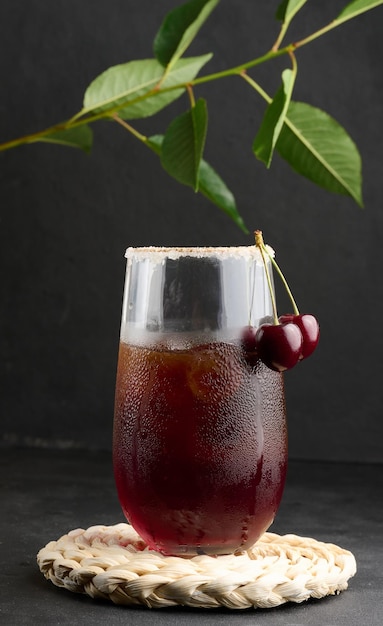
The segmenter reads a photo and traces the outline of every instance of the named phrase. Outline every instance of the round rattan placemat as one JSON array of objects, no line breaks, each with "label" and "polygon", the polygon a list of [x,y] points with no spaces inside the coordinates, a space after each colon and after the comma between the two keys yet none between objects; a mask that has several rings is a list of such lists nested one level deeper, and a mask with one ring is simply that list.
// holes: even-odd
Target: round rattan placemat
[{"label": "round rattan placemat", "polygon": [[320,598],[332,594],[337,594],[348,587],[348,580],[356,573],[356,562],[352,553],[335,545],[291,534],[282,536],[267,531],[251,549],[236,555],[213,557],[202,555],[190,558],[167,557],[150,550],[130,525],[123,523],[112,526],[92,526],[86,530],[80,529],[73,530],[56,541],[51,541],[38,552],[37,561],[41,572],[56,585],[71,591],[126,605],[144,605],[151,608],[160,608],[180,605],[203,608],[226,607],[230,609],[269,608],[289,602],[299,603],[312,598]]}]

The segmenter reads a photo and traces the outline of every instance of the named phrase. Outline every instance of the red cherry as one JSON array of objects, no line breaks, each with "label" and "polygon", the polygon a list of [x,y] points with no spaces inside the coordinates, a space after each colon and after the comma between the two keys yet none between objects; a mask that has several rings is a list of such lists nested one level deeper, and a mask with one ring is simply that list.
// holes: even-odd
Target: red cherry
[{"label": "red cherry", "polygon": [[251,326],[247,326],[242,329],[241,336],[241,345],[243,349],[247,352],[252,352],[256,350],[255,333],[256,335],[257,328]]},{"label": "red cherry", "polygon": [[300,359],[306,358],[312,354],[318,344],[320,332],[320,330],[318,322],[314,316],[310,314],[304,314],[298,315],[290,314],[286,314],[279,317],[279,321],[282,323],[286,323],[290,322],[298,326],[302,334],[303,341]]},{"label": "red cherry", "polygon": [[300,358],[302,347],[302,334],[298,326],[290,322],[277,324],[263,324],[258,329],[255,337],[258,353],[261,359],[270,369],[280,372],[293,368]]},{"label": "red cherry", "polygon": [[255,367],[257,362],[259,358],[257,350],[256,342],[255,337],[257,329],[251,326],[246,326],[248,327],[243,328],[241,335],[241,345],[244,353],[244,357],[246,361],[251,367]]}]

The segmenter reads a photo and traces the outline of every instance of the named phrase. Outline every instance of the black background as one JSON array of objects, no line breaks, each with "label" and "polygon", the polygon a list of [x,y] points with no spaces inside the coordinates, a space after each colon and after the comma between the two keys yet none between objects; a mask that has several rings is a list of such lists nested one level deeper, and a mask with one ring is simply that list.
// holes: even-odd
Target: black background
[{"label": "black background", "polygon": [[[163,172],[155,156],[123,130],[107,122],[95,127],[95,147],[90,156],[68,148],[39,143],[0,154],[0,329],[1,431],[3,445],[110,448],[115,374],[125,264],[123,254],[128,245],[245,245],[253,243],[222,212],[188,189],[180,186]],[[382,182],[383,10],[379,8],[347,23],[297,52],[299,72],[294,98],[325,109],[345,127],[360,148],[363,161],[365,210],[358,209],[347,197],[333,196],[296,175],[277,155],[269,172],[252,156],[251,145],[264,111],[264,103],[241,79],[229,79],[200,87],[195,94],[207,98],[210,116],[206,155],[236,194],[239,208],[250,230],[261,227],[268,243],[273,246],[302,311],[313,312],[321,322],[321,343],[314,356],[286,375],[291,458],[383,462],[382,390],[383,316],[382,278]],[[152,56],[152,41],[164,15],[176,4],[168,0],[162,2],[118,0],[2,0],[0,6],[0,141],[6,141],[68,118],[81,108],[83,92],[91,80],[110,65]],[[270,49],[279,29],[273,17],[279,1],[222,0],[189,52],[194,55],[213,51],[214,59],[204,71],[212,72],[246,61]],[[345,0],[310,0],[298,16],[286,40],[303,37],[332,20],[346,4]],[[260,67],[254,75],[271,94],[278,88],[281,70],[289,65],[286,57]],[[157,117],[135,124],[144,133],[163,132],[172,116],[187,107],[183,98]],[[284,312],[284,297],[280,295],[280,312]]]}]

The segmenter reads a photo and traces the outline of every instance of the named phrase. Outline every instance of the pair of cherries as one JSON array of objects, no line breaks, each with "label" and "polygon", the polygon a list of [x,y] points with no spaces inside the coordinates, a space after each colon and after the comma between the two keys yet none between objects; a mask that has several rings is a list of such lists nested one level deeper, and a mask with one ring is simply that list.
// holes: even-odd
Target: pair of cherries
[{"label": "pair of cherries", "polygon": [[270,369],[281,372],[292,368],[301,360],[306,358],[312,354],[317,346],[319,339],[319,326],[318,322],[314,316],[310,314],[287,314],[279,317],[279,324],[263,324],[256,331],[254,340],[259,357]]},{"label": "pair of cherries", "polygon": [[[253,365],[258,358],[271,369],[280,372],[293,368],[299,361],[311,355],[317,346],[319,339],[319,323],[312,314],[300,314],[288,284],[273,256],[265,245],[263,239],[262,231],[258,230],[255,233],[255,243],[260,252],[263,261],[273,309],[274,323],[263,323],[257,329],[249,327],[243,332],[242,343],[249,364]],[[270,260],[280,277],[290,298],[295,313],[282,315],[278,319],[276,304],[266,257]]]},{"label": "pair of cherries", "polygon": [[286,314],[279,317],[278,324],[265,323],[255,329],[249,327],[243,333],[242,344],[249,357],[256,355],[266,366],[275,371],[281,372],[292,368],[301,360],[306,358],[312,354],[318,344],[320,331],[318,322],[312,314]]}]

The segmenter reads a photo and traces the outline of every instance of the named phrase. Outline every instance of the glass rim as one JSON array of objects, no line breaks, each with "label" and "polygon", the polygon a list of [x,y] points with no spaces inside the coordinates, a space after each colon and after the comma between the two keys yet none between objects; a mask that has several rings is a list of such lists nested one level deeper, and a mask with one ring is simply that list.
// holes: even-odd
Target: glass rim
[{"label": "glass rim", "polygon": [[[223,258],[253,260],[262,261],[262,256],[259,249],[255,244],[250,246],[177,246],[173,247],[169,246],[159,246],[127,247],[125,254],[126,259],[149,259],[156,261],[167,259],[175,260],[181,258],[189,257],[198,258],[216,257]],[[274,258],[274,251],[270,246],[266,245],[267,253]]]}]

